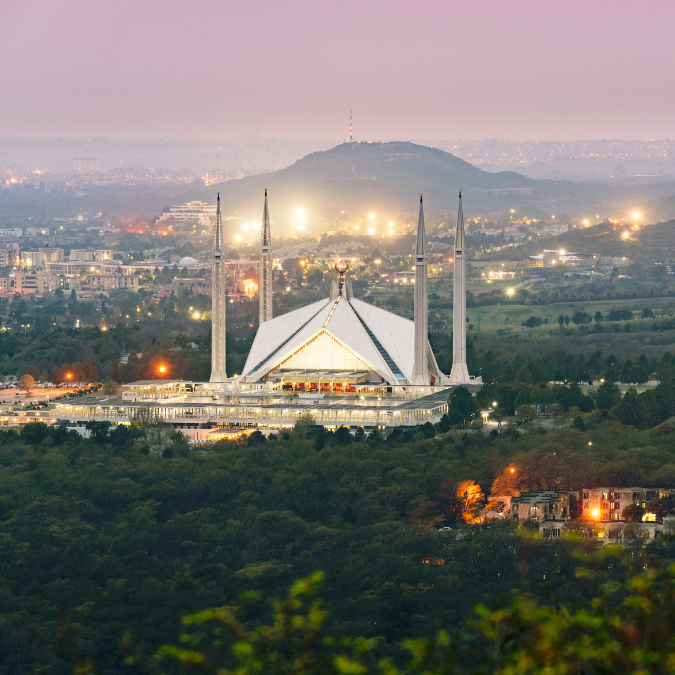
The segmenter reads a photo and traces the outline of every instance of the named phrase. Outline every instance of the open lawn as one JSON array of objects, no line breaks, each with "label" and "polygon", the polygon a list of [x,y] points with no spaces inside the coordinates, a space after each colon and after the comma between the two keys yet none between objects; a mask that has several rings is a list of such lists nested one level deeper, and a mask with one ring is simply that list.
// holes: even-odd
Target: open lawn
[{"label": "open lawn", "polygon": [[[467,308],[468,323],[485,332],[494,332],[507,326],[513,330],[520,329],[528,333],[547,334],[550,330],[559,328],[557,320],[560,315],[571,317],[577,311],[593,316],[599,310],[605,317],[610,310],[624,309],[637,312],[648,306],[656,315],[664,314],[672,317],[674,310],[674,302],[668,298],[650,298],[646,299],[607,300],[576,302],[564,302],[547,305],[496,305],[471,308]],[[525,328],[520,325],[532,315],[542,319],[542,325],[537,328]],[[651,319],[644,323],[635,319],[631,323],[637,329],[649,329]],[[618,326],[622,330],[626,322],[611,322],[603,321],[603,328]],[[570,322],[568,329],[578,330],[576,326]],[[585,324],[586,328],[592,328],[593,324]],[[450,309],[447,314],[450,318],[452,313]],[[548,325],[544,322],[548,318]]]}]

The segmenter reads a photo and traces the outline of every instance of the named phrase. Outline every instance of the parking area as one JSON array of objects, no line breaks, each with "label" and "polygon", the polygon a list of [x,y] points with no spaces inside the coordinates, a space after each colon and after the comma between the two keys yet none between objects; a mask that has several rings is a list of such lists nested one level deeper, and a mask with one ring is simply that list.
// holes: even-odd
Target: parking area
[{"label": "parking area", "polygon": [[0,412],[6,412],[8,409],[31,404],[40,404],[49,403],[53,399],[78,390],[78,387],[55,387],[47,388],[37,387],[28,394],[16,388],[0,389]]}]

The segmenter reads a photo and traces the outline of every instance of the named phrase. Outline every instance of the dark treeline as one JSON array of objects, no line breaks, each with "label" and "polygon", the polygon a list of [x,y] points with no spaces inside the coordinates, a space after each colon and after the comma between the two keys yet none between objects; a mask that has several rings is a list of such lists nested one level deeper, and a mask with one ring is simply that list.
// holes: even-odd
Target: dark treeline
[{"label": "dark treeline", "polygon": [[[669,486],[675,482],[675,429],[670,424],[645,432],[606,419],[588,431],[566,428],[545,434],[501,435],[458,433],[436,438],[424,428],[368,437],[326,432],[304,419],[295,429],[266,441],[257,433],[240,442],[220,442],[206,451],[190,449],[180,435],[142,427],[136,420],[130,429],[92,425],[92,438],[86,439],[62,427],[27,426],[20,432],[4,431],[0,435],[0,651],[11,656],[2,672],[12,675],[50,666],[53,673],[70,673],[78,658],[91,657],[104,668],[121,667],[120,638],[129,630],[134,643],[149,651],[173,640],[182,614],[205,607],[232,604],[246,588],[279,597],[292,580],[321,568],[327,576],[322,594],[343,630],[381,640],[378,653],[399,658],[401,638],[432,635],[442,627],[456,634],[477,602],[497,603],[516,586],[541,598],[576,568],[572,541],[545,542],[517,536],[512,524],[470,526],[480,505],[507,468],[517,466],[521,489],[627,484]],[[262,620],[265,604],[254,600],[244,617],[252,627]],[[656,544],[653,553],[666,562],[675,556],[671,543]]]},{"label": "dark treeline", "polygon": [[[530,351],[514,352],[501,347],[493,349],[487,341],[481,342],[481,348],[477,348],[477,343],[469,340],[467,344],[467,360],[470,372],[481,374],[485,383],[476,396],[476,410],[471,411],[474,418],[479,408],[493,410],[493,418],[518,415],[522,418],[531,418],[541,415],[558,417],[571,415],[580,430],[612,417],[619,422],[642,428],[650,428],[667,420],[675,414],[675,376],[674,359],[670,351],[661,352],[660,360],[642,353],[633,360],[627,357],[622,360],[613,354],[605,357],[598,348],[590,354],[572,353],[558,348],[535,359]],[[441,370],[448,373],[452,362],[452,336],[444,333],[431,333],[430,341]],[[436,432],[444,432],[453,427],[470,421],[468,415],[453,415],[452,406],[449,413],[436,428]],[[624,397],[615,382],[642,385],[651,380],[657,380],[659,384],[638,394],[635,389],[629,390]],[[585,394],[580,385],[595,382],[601,384]]]}]

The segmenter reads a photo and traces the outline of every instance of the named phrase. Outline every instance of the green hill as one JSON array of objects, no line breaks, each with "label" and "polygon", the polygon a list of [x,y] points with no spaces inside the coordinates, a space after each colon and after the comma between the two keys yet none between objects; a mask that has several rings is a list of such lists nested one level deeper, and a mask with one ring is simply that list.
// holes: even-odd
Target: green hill
[{"label": "green hill", "polygon": [[[628,238],[621,237],[627,228],[613,228],[603,224],[583,229],[575,229],[556,237],[530,243],[518,249],[517,258],[523,258],[541,253],[543,249],[561,249],[582,253],[598,254],[604,256],[626,257],[639,262],[654,262],[675,259],[675,219],[665,222],[647,226],[636,232],[631,232]],[[514,254],[512,249],[506,256],[513,258]]]},{"label": "green hill", "polygon": [[237,211],[259,217],[264,187],[269,191],[272,217],[283,222],[300,208],[316,216],[335,217],[342,211],[353,214],[375,211],[379,213],[416,212],[420,193],[424,194],[426,208],[431,212],[456,211],[459,189],[466,190],[474,207],[494,208],[502,203],[505,198],[481,191],[493,188],[538,188],[543,181],[535,181],[513,172],[488,173],[451,154],[438,149],[405,142],[384,143],[346,143],[329,150],[310,154],[285,169],[272,173],[216,185],[191,193],[190,197],[211,201],[219,189],[226,211]]},{"label": "green hill", "polygon": [[[420,193],[424,194],[425,210],[430,213],[456,213],[458,191],[462,188],[466,215],[488,217],[495,213],[506,217],[512,207],[531,218],[544,219],[554,212],[560,217],[579,218],[595,212],[619,218],[628,210],[635,210],[636,205],[661,199],[660,218],[675,217],[675,210],[664,196],[672,193],[672,184],[617,186],[563,181],[533,180],[514,172],[486,172],[445,151],[408,142],[343,143],[330,150],[312,153],[284,169],[268,174],[228,182],[192,192],[186,197],[213,202],[216,191],[220,190],[226,212],[240,212],[244,218],[260,219],[263,190],[269,188],[271,215],[281,229],[298,209],[302,209],[311,217],[336,218],[342,211],[356,216],[371,212],[384,217],[400,213],[415,214]],[[536,194],[494,194],[488,191],[506,188],[536,188]]]},{"label": "green hill", "polygon": [[[378,221],[402,215],[413,218],[417,210],[420,192],[424,194],[425,211],[430,214],[456,213],[458,190],[463,189],[465,216],[507,220],[512,208],[522,217],[545,220],[555,213],[558,219],[587,217],[598,213],[604,217],[621,218],[638,209],[653,221],[675,217],[675,183],[618,185],[530,179],[515,172],[487,172],[445,151],[408,142],[342,143],[329,150],[312,153],[280,171],[204,187],[201,183],[190,188],[171,186],[142,186],[137,189],[90,186],[85,193],[44,197],[44,214],[58,204],[61,211],[85,211],[152,217],[164,206],[178,204],[194,198],[214,204],[216,192],[220,191],[225,215],[237,213],[247,222],[260,221],[264,188],[269,189],[270,211],[277,235],[286,234],[294,214],[301,208],[314,226],[332,229],[329,223],[343,213],[358,217],[374,212]],[[18,203],[16,195],[0,195],[4,213],[9,213]],[[534,192],[493,194],[491,190],[533,188]]]}]

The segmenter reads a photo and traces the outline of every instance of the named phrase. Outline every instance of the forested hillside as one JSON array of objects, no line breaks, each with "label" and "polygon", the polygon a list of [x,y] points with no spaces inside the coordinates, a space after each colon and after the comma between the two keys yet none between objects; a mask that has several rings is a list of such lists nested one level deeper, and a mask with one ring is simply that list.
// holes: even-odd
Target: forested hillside
[{"label": "forested hillside", "polygon": [[[611,484],[629,479],[631,484],[662,485],[673,478],[675,429],[670,424],[645,432],[597,417],[596,426],[585,432],[568,428],[547,433],[491,435],[460,432],[433,439],[436,430],[424,428],[381,438],[331,434],[305,421],[288,434],[266,441],[254,433],[245,443],[221,442],[207,451],[191,450],[179,435],[154,435],[134,426],[113,431],[95,424],[89,441],[68,430],[34,425],[0,434],[0,653],[7,655],[0,670],[8,675],[50,666],[53,673],[70,673],[78,658],[89,657],[105,669],[121,667],[120,639],[128,630],[132,644],[149,653],[175,638],[184,613],[234,602],[244,590],[257,590],[269,597],[281,597],[293,579],[324,570],[323,596],[341,631],[379,638],[379,652],[400,659],[402,638],[433,635],[440,627],[457,634],[476,603],[505,603],[514,584],[542,599],[575,572],[574,542],[547,542],[519,536],[511,524],[470,525],[485,496],[507,467],[518,467],[521,489]],[[263,620],[267,605],[254,599],[246,611],[247,626]],[[668,562],[675,554],[670,542],[658,544],[651,553]]]}]

